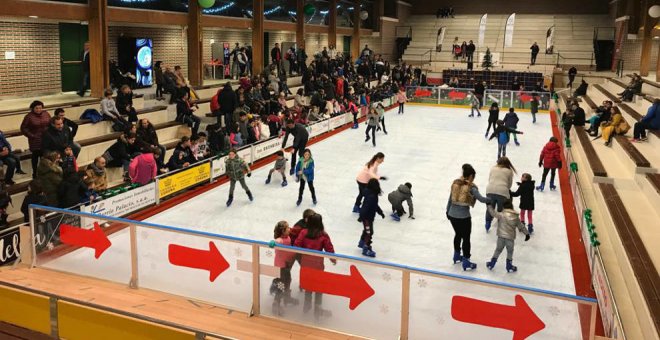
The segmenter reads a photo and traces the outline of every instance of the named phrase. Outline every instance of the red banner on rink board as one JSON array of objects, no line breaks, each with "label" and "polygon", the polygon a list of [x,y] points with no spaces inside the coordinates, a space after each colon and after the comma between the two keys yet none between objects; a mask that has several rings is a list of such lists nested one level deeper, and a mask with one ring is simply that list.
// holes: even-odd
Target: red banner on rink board
[{"label": "red banner on rink board", "polygon": [[349,309],[353,310],[363,302],[375,294],[374,290],[366,281],[355,265],[350,265],[350,275],[344,275],[326,272],[322,270],[302,266],[300,272],[300,282],[301,288],[310,291],[346,297],[350,299],[349,305]]},{"label": "red banner on rink board", "polygon": [[467,97],[467,93],[456,91],[451,91],[450,93],[449,91],[448,97],[453,100],[461,100],[466,98]]}]

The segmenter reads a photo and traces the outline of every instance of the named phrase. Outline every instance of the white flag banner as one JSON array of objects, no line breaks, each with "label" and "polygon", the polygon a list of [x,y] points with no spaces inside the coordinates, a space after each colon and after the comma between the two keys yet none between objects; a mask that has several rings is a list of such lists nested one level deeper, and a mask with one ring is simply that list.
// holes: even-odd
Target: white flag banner
[{"label": "white flag banner", "polygon": [[483,46],[484,44],[485,35],[487,18],[487,14],[485,14],[481,17],[480,22],[479,28],[478,43],[479,47]]},{"label": "white flag banner", "polygon": [[513,43],[513,37],[515,18],[515,13],[512,13],[508,18],[506,22],[505,35],[505,43],[504,47],[512,47]]},{"label": "white flag banner", "polygon": [[441,52],[442,50],[442,45],[444,40],[446,29],[445,25],[438,30],[438,32],[436,44],[436,52]]},{"label": "white flag banner", "polygon": [[554,49],[554,38],[555,26],[551,26],[547,31],[546,38],[546,54],[552,54]]}]

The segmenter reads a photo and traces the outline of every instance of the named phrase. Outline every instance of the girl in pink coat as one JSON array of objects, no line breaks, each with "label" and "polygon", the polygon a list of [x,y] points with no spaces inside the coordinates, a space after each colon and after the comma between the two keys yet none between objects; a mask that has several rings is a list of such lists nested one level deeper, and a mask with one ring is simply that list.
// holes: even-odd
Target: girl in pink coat
[{"label": "girl in pink coat", "polygon": [[396,96],[399,107],[398,114],[403,114],[404,112],[404,104],[408,101],[404,88],[400,88],[399,91]]},{"label": "girl in pink coat", "polygon": [[379,176],[378,171],[379,165],[383,163],[385,157],[382,152],[377,152],[371,159],[362,169],[358,174],[356,179],[358,186],[359,191],[353,209],[353,213],[359,213],[361,204],[364,197],[364,191],[369,180],[373,178],[381,180],[386,180],[387,178],[383,176]]},{"label": "girl in pink coat", "polygon": [[153,153],[144,153],[137,156],[132,159],[129,165],[129,175],[132,183],[137,183],[141,185],[144,185],[150,182],[157,176],[158,168],[156,160],[161,152],[159,148],[155,148]]},{"label": "girl in pink coat", "polygon": [[[291,282],[291,269],[295,260],[296,253],[276,248],[275,252],[274,265],[280,269],[280,277],[273,280],[270,290],[275,296],[275,300],[272,306],[273,310],[273,314],[279,316],[283,315],[283,310],[280,304],[283,298],[285,305],[289,304],[298,305],[298,300],[291,298],[291,292],[290,288]],[[292,246],[290,235],[289,223],[285,221],[281,221],[276,224],[274,231],[274,242],[281,245]]]}]

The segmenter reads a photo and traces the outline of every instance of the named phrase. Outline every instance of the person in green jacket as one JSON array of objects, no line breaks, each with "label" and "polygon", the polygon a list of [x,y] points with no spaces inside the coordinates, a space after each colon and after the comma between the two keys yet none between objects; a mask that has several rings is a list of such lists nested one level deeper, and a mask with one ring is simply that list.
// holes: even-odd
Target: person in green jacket
[{"label": "person in green jacket", "polygon": [[244,160],[238,157],[235,149],[231,149],[225,162],[226,173],[230,180],[230,189],[229,196],[228,200],[226,204],[228,208],[233,201],[233,195],[235,187],[236,181],[239,181],[242,187],[245,191],[250,201],[253,201],[253,196],[250,190],[247,186],[245,182],[245,174],[249,177],[251,176],[251,171],[247,164],[246,164]]}]

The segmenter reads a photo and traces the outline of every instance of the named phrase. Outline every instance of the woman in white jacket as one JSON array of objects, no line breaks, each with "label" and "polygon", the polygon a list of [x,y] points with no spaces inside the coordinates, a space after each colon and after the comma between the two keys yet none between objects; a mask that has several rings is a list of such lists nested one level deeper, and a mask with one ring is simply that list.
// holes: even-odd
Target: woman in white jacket
[{"label": "woman in white jacket", "polygon": [[[504,202],[510,199],[510,189],[513,183],[513,176],[516,170],[507,157],[502,157],[497,160],[497,165],[492,168],[489,175],[489,181],[486,190],[486,196],[494,202],[498,212],[502,212]],[[485,212],[485,228],[488,233],[491,226],[493,217],[489,212]]]}]

